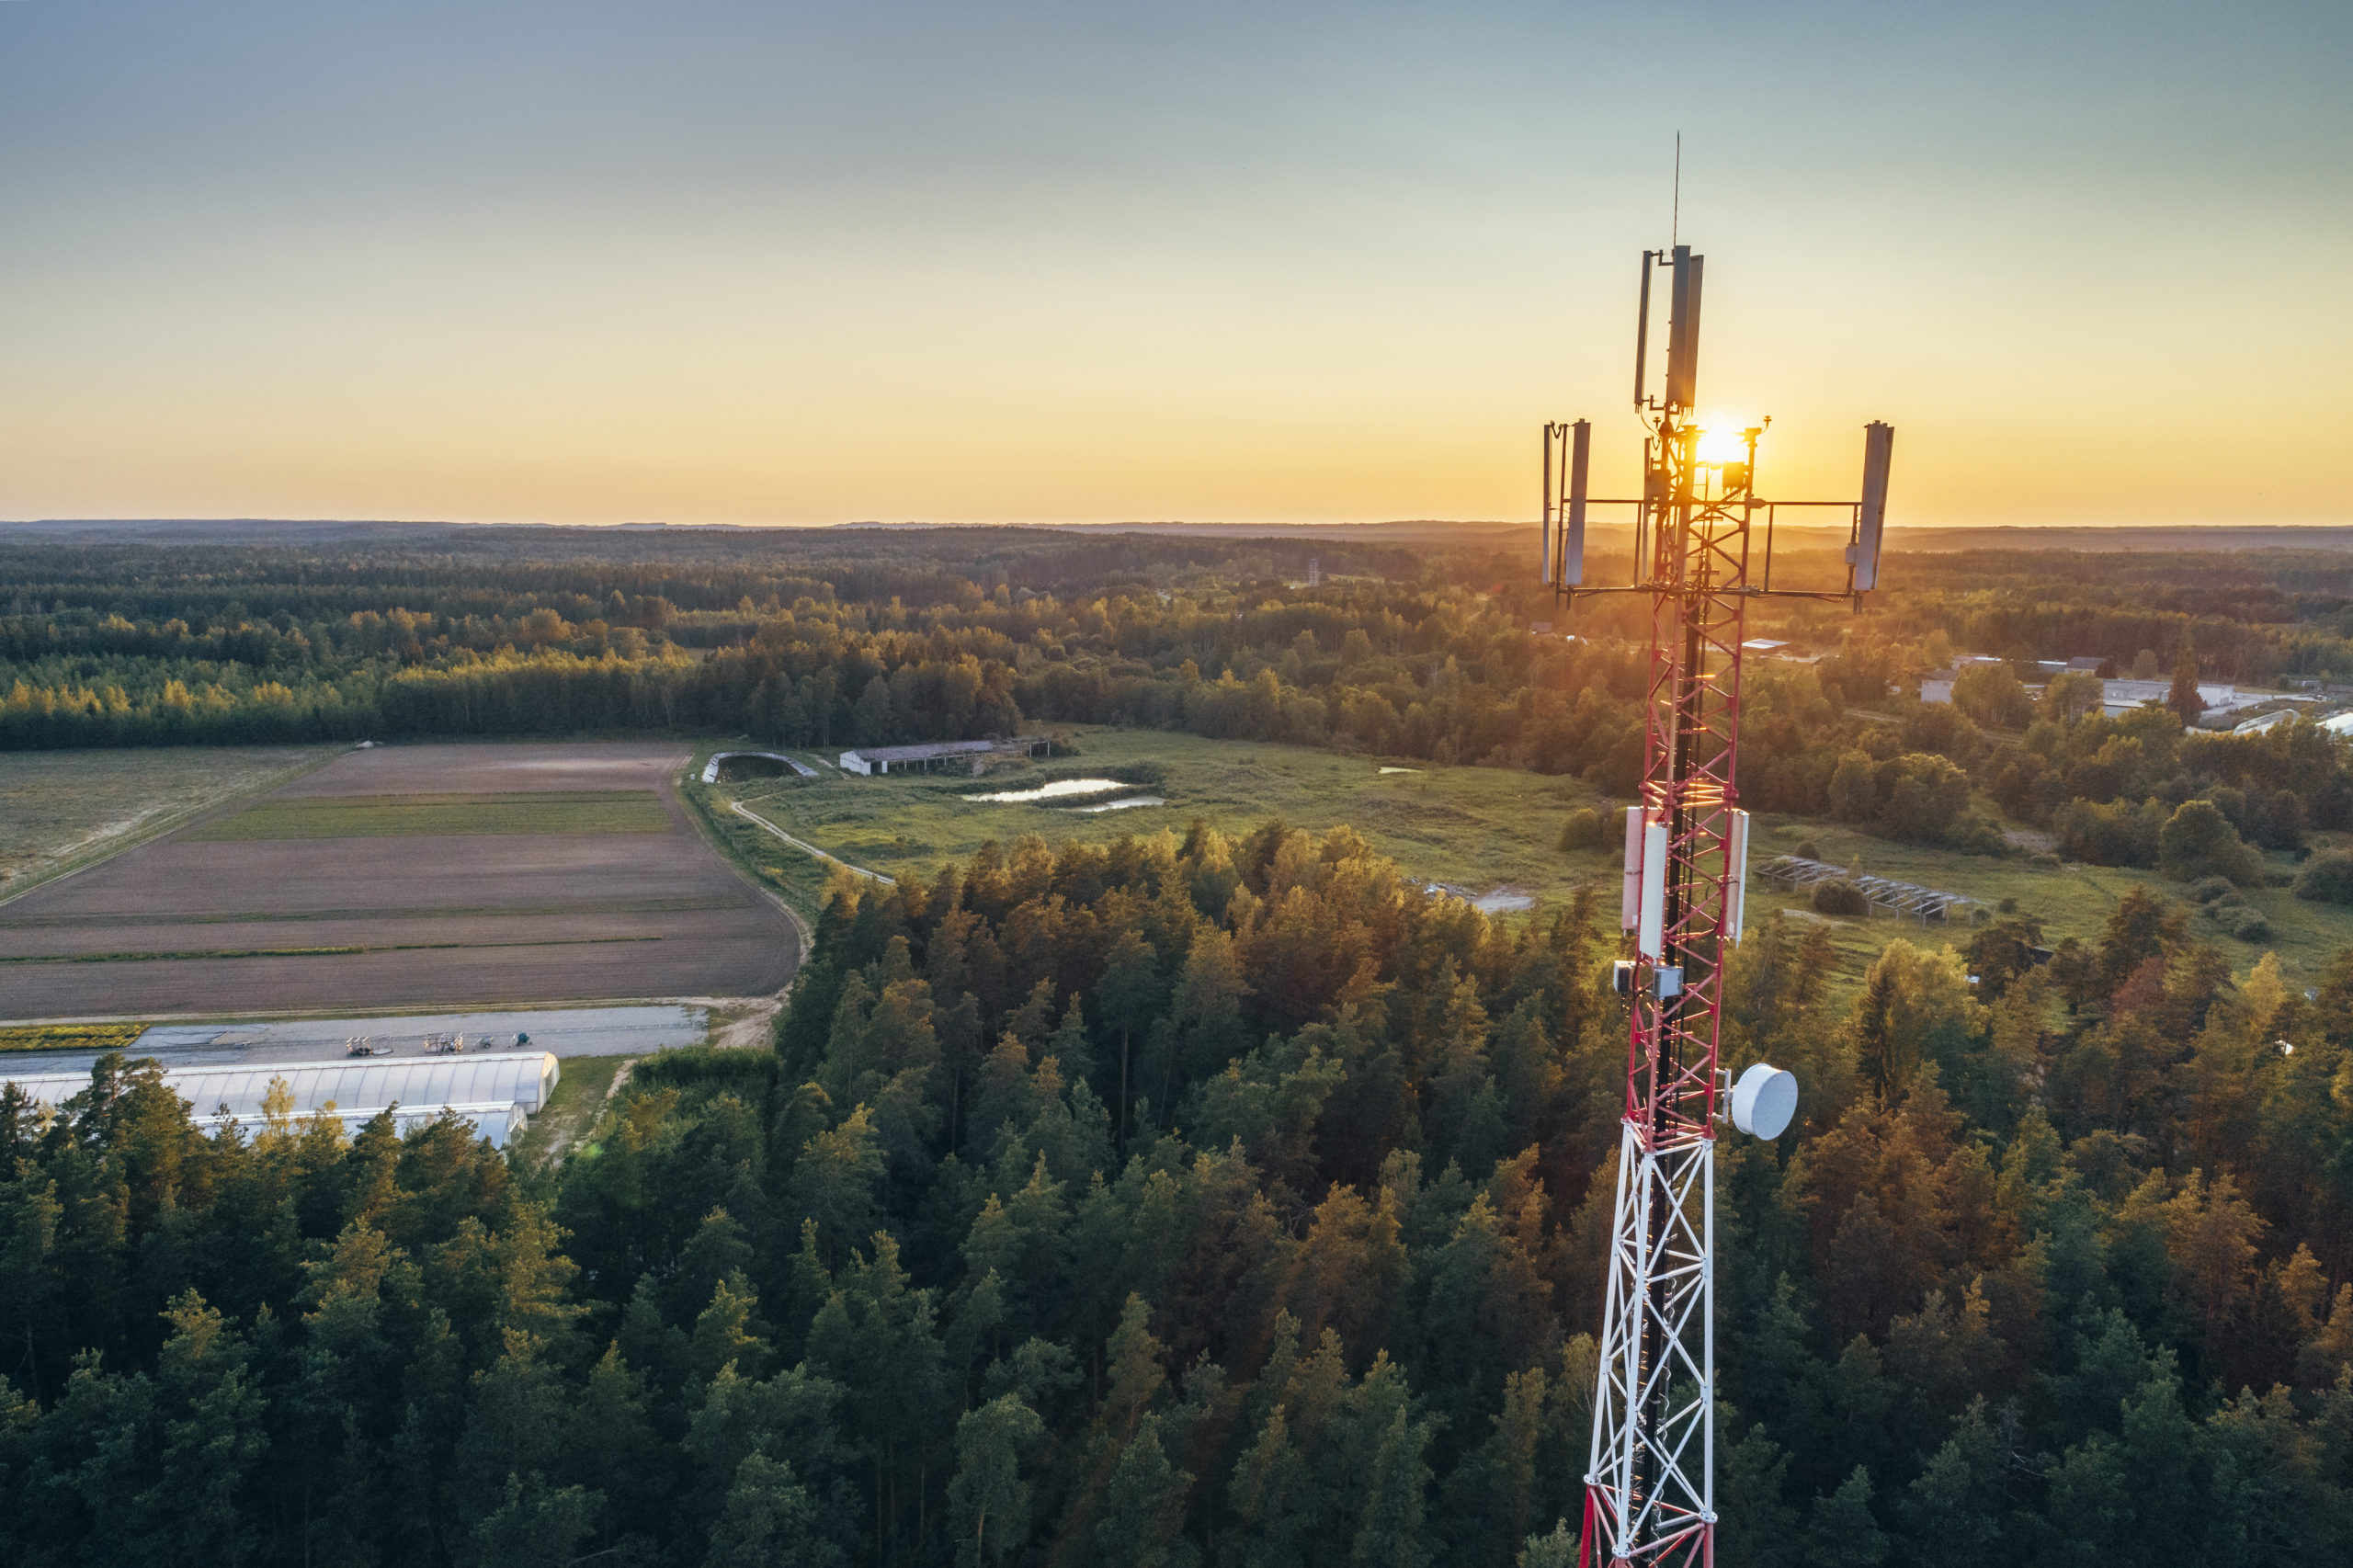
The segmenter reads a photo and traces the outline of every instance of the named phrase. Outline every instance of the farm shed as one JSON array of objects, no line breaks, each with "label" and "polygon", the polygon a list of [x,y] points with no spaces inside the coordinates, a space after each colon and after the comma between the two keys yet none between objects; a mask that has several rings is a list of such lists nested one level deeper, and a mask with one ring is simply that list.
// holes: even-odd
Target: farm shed
[{"label": "farm shed", "polygon": [[838,764],[844,771],[863,776],[911,770],[927,771],[938,764],[970,761],[977,771],[980,761],[993,755],[1036,756],[1051,743],[1044,736],[993,741],[961,741],[862,748],[842,752]]}]

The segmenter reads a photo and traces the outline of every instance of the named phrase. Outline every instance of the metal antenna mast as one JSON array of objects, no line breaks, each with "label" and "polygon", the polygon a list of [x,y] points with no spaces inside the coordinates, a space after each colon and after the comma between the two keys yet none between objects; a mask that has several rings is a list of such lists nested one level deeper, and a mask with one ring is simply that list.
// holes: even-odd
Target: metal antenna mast
[{"label": "metal antenna mast", "polygon": [[[1580,1555],[1585,1568],[1712,1565],[1717,1516],[1714,1506],[1713,1157],[1719,1119],[1768,1140],[1784,1131],[1796,1108],[1796,1080],[1760,1062],[1733,1084],[1717,1065],[1723,958],[1742,936],[1748,815],[1737,807],[1736,769],[1745,616],[1749,600],[1767,596],[1851,600],[1876,586],[1893,427],[1868,425],[1860,501],[1767,502],[1755,490],[1756,446],[1769,420],[1701,445],[1695,391],[1704,258],[1677,243],[1643,255],[1633,401],[1646,428],[1642,495],[1620,500],[1589,497],[1590,422],[1545,426],[1542,580],[1564,601],[1604,592],[1648,596],[1652,614],[1642,801],[1627,812],[1621,924],[1633,934],[1634,957],[1616,965],[1615,983],[1631,1006],[1631,1028]],[[1772,588],[1773,519],[1779,507],[1836,507],[1848,514],[1846,585],[1830,591]],[[1607,588],[1585,585],[1586,526],[1595,507],[1632,510],[1634,580]],[[1654,396],[1646,376],[1652,283],[1658,270],[1671,274],[1665,382]],[[1760,515],[1763,547],[1751,552]]]}]

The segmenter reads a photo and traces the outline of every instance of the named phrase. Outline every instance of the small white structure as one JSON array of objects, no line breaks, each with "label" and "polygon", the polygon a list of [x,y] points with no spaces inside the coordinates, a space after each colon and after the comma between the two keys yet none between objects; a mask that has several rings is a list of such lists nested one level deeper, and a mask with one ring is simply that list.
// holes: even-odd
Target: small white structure
[{"label": "small white structure", "polygon": [[1001,740],[959,741],[893,746],[864,747],[841,753],[838,766],[847,772],[869,777],[896,771],[929,771],[936,764],[969,761],[977,772],[980,761],[993,755],[1037,756],[1051,746],[1048,737],[1037,736]]},{"label": "small white structure", "polygon": [[1925,703],[1950,703],[1959,674],[1972,666],[2005,665],[2006,661],[1992,655],[1971,655],[1957,659],[1952,667],[1928,673],[1922,677],[1919,689],[1920,700]]},{"label": "small white structure", "polygon": [[1750,658],[1802,665],[1813,665],[1820,663],[1824,656],[1789,640],[1763,638],[1746,640],[1741,645],[1744,655]]}]

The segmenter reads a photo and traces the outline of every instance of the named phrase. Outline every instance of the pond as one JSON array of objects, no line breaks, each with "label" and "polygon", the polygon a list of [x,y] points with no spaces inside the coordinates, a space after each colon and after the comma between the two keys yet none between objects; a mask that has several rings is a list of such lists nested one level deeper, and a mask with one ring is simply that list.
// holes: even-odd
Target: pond
[{"label": "pond", "polygon": [[1073,812],[1089,813],[1108,812],[1140,807],[1160,806],[1165,804],[1165,798],[1151,796],[1135,796],[1101,803],[1067,808]]},{"label": "pond", "polygon": [[1104,778],[1079,778],[1056,780],[1024,790],[1010,790],[966,796],[966,800],[993,803],[1026,803],[1077,796],[1099,794],[1131,787],[1116,780]]}]

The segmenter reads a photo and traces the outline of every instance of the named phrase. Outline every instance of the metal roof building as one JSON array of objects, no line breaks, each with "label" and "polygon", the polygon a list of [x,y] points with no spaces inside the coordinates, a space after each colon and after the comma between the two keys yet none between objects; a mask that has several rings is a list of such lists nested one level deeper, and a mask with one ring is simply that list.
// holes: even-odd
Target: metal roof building
[{"label": "metal roof building", "polygon": [[1018,754],[1033,756],[1051,744],[1047,736],[1033,736],[1002,740],[955,741],[905,745],[863,747],[840,753],[838,766],[847,772],[866,776],[894,771],[926,770],[935,764],[969,759],[975,764],[989,756]]}]

